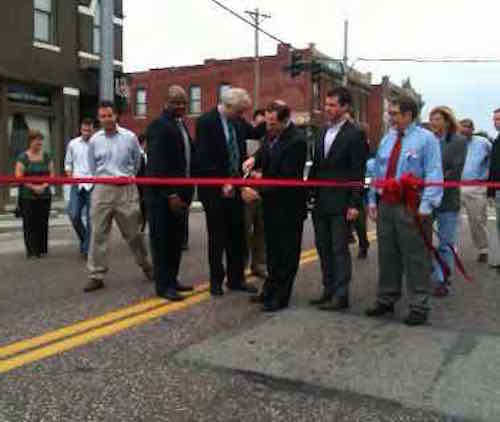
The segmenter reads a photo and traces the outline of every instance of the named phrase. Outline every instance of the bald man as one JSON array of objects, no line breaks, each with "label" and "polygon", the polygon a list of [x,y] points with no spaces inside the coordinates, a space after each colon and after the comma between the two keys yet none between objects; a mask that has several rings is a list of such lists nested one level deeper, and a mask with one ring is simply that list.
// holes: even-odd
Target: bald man
[{"label": "bald man", "polygon": [[[172,301],[179,301],[184,299],[179,292],[192,290],[192,287],[184,286],[177,280],[181,258],[184,235],[184,226],[185,216],[192,200],[193,192],[193,186],[151,186],[146,189],[145,196],[148,214],[156,291],[157,295]],[[173,85],[169,88],[167,101],[163,113],[151,123],[146,132],[148,148],[148,161],[146,169],[146,177],[168,177],[189,178],[191,174],[191,168],[193,152],[192,140],[183,120],[186,111],[187,99],[186,93],[182,87]]]}]

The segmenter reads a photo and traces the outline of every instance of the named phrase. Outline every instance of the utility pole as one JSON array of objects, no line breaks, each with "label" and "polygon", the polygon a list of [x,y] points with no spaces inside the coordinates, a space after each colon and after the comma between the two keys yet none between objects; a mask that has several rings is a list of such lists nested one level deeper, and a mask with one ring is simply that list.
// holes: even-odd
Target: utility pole
[{"label": "utility pole", "polygon": [[348,84],[348,77],[349,73],[348,66],[348,37],[349,23],[347,19],[344,22],[344,46],[343,67],[344,72],[343,77],[343,86],[347,86]]},{"label": "utility pole", "polygon": [[259,43],[259,39],[260,25],[265,18],[271,18],[271,15],[262,13],[260,12],[259,8],[256,8],[252,11],[246,11],[245,13],[249,15],[253,20],[255,27],[255,52],[254,75],[254,102],[253,100],[254,107],[254,111],[259,108],[260,79],[260,64]]},{"label": "utility pole", "polygon": [[101,34],[101,49],[100,82],[100,101],[114,101],[114,24],[113,20],[114,16],[114,0],[100,0]]}]

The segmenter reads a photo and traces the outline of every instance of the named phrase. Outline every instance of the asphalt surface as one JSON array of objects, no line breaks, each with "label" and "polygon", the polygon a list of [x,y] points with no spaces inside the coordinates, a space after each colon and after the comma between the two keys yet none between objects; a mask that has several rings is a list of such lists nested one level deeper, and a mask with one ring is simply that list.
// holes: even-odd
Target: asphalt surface
[{"label": "asphalt surface", "polygon": [[[81,291],[87,280],[85,264],[79,257],[74,235],[68,225],[52,228],[50,253],[47,258],[35,262],[25,260],[19,233],[2,233],[0,237],[0,421],[237,421],[248,420],[271,421],[439,421],[464,420],[463,416],[450,412],[445,413],[367,394],[362,394],[323,384],[260,372],[209,364],[201,360],[187,359],[189,349],[215,340],[228,341],[272,322],[277,316],[260,313],[244,294],[228,293],[222,298],[214,300],[200,293],[191,304],[181,309],[155,308],[142,313],[144,321],[120,330],[113,325],[108,334],[91,338],[95,330],[83,331],[84,340],[77,346],[22,364],[24,355],[60,345],[62,340],[57,339],[2,357],[2,349],[21,340],[28,339],[142,303],[154,297],[154,287],[144,279],[119,235],[115,231],[112,243],[111,269],[104,290],[88,295]],[[464,337],[481,334],[496,338],[499,333],[500,276],[486,265],[476,263],[468,231],[463,231],[461,249],[465,265],[475,278],[471,284],[455,276],[453,296],[435,302],[428,329],[456,333]],[[181,273],[183,283],[202,286],[208,279],[207,241],[202,213],[191,215],[190,248],[184,256]],[[347,315],[362,319],[363,310],[375,299],[377,276],[376,241],[372,241],[368,261],[357,261],[354,246],[354,272],[351,293],[352,308]],[[298,275],[290,313],[306,310],[311,319],[315,318],[308,305],[309,299],[320,294],[320,269],[313,256],[306,257]],[[309,251],[313,246],[312,230],[308,221],[302,249]],[[395,322],[404,317],[407,310],[404,299],[398,307]],[[21,363],[11,370],[5,363],[20,357]],[[331,332],[317,329],[317,338],[329,337]],[[79,338],[79,333],[64,337],[70,342]],[[497,361],[490,361],[491,370],[498,372]],[[301,364],[307,370],[308,361]],[[493,352],[498,344],[492,342]]]}]

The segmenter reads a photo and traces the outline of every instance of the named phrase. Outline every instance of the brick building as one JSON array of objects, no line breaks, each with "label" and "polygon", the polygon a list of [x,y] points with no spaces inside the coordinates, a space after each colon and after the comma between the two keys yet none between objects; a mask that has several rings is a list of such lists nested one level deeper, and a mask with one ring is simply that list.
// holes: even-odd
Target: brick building
[{"label": "brick building", "polygon": [[[245,88],[251,95],[254,90],[254,57],[225,60],[208,59],[201,65],[164,68],[129,74],[129,79],[131,96],[128,112],[121,116],[121,123],[137,133],[144,131],[150,121],[156,117],[163,108],[168,87],[173,84],[178,84],[185,88],[189,96],[189,110],[187,118],[190,130],[193,130],[196,118],[216,105],[222,90],[229,86]],[[330,61],[318,82],[312,82],[311,74],[307,71],[293,79],[285,68],[290,64],[291,50],[288,45],[279,44],[276,55],[260,57],[261,83],[259,94],[259,105],[263,107],[273,100],[279,98],[285,101],[292,107],[294,121],[300,125],[319,124],[322,118],[322,105],[327,90],[342,83],[342,70],[339,64],[317,50],[313,44],[301,51],[304,62],[315,60]],[[371,74],[363,74],[353,70],[349,77],[349,85],[354,95],[354,106],[357,117],[361,120],[366,120],[368,116],[368,102],[371,89]]]},{"label": "brick building", "polygon": [[[0,50],[2,55],[0,61],[0,174],[11,174],[17,154],[27,148],[27,127],[41,130],[45,137],[45,149],[52,153],[58,172],[62,171],[65,144],[77,133],[81,116],[94,116],[98,97],[98,70],[100,59],[100,0],[2,0],[0,7],[0,25],[2,32],[0,39]],[[118,79],[122,74],[122,27],[123,23],[122,0],[115,0],[114,26],[115,34],[115,72]],[[0,189],[0,210],[15,196],[17,189]]]}]

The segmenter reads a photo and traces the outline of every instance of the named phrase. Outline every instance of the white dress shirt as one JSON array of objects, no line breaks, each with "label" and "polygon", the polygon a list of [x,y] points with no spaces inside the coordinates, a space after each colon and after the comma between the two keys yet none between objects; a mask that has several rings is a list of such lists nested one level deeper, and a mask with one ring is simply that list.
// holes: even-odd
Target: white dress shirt
[{"label": "white dress shirt", "polygon": [[324,144],[324,157],[326,158],[336,138],[342,127],[345,123],[346,119],[344,119],[334,124],[331,124],[325,135]]},{"label": "white dress shirt", "polygon": [[[68,144],[65,159],[65,171],[73,176],[78,178],[91,177],[92,175],[89,164],[88,157],[88,152],[89,140],[85,141],[82,137],[78,137],[71,140]],[[89,191],[93,188],[93,184],[79,184],[77,189],[81,190],[83,189]]]}]

